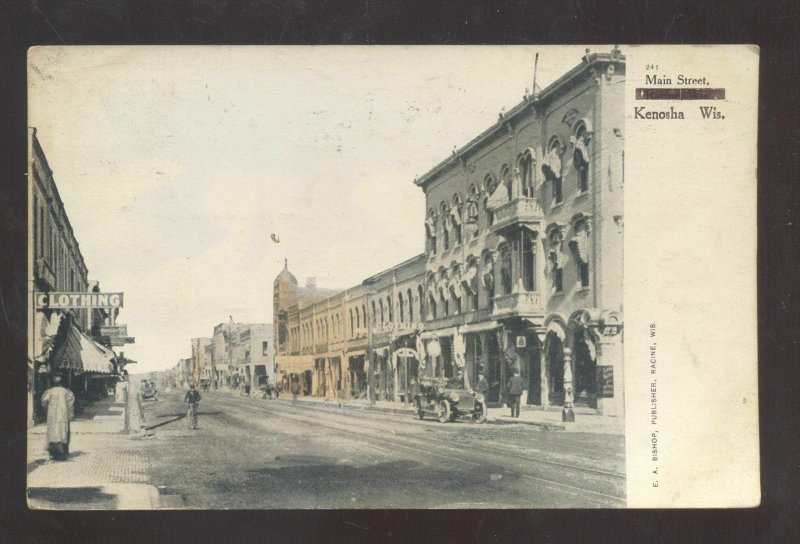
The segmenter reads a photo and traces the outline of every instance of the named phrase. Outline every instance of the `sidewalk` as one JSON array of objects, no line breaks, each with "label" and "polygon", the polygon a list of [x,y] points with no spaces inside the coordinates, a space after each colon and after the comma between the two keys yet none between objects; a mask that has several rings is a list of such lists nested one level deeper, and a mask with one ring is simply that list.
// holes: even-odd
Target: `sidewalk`
[{"label": "sidewalk", "polygon": [[149,485],[144,450],[146,442],[141,434],[123,434],[124,418],[124,408],[111,397],[87,406],[83,414],[71,423],[70,455],[68,461],[51,461],[46,450],[46,424],[40,424],[28,429],[28,462],[27,466],[28,504],[31,509],[66,510],[98,509],[103,510],[123,510],[154,509],[160,506],[159,492],[155,486]]},{"label": "sidewalk", "polygon": [[[526,406],[521,409],[519,418],[510,418],[510,408],[489,408],[487,419],[486,423],[496,425],[520,424],[536,426],[543,430],[579,433],[591,433],[624,435],[625,429],[625,418],[602,415],[598,415],[589,409],[575,408],[575,422],[563,423],[561,409],[554,407],[548,410]],[[309,403],[327,407],[333,409],[367,410],[402,414],[415,415],[414,407],[401,402],[383,401],[375,401],[373,405],[366,399],[348,399],[340,402],[338,400],[307,396],[297,398],[297,403]],[[291,402],[291,395],[282,395],[279,400],[285,402]],[[224,393],[238,395],[238,391],[219,390]]]}]

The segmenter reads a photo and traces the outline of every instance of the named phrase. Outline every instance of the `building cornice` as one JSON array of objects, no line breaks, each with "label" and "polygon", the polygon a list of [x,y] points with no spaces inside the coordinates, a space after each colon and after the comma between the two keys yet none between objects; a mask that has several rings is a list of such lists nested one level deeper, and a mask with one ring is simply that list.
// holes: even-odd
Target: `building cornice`
[{"label": "building cornice", "polygon": [[427,185],[453,166],[459,164],[465,165],[467,160],[478,148],[492,139],[501,136],[510,136],[516,123],[527,113],[532,109],[540,110],[563,92],[585,78],[590,77],[597,77],[600,72],[599,65],[617,63],[624,65],[626,57],[616,49],[610,53],[593,53],[585,55],[581,62],[548,86],[537,95],[526,96],[521,102],[506,112],[501,112],[496,123],[481,133],[459,149],[454,150],[450,156],[436,165],[424,175],[414,179],[414,184],[425,189]]}]

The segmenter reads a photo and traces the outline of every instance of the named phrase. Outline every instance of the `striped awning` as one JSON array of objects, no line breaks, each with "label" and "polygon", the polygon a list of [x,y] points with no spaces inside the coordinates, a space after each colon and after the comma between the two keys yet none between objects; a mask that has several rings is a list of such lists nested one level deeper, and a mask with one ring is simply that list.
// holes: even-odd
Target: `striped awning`
[{"label": "striped awning", "polygon": [[108,374],[114,373],[114,362],[116,355],[113,351],[95,342],[71,323],[64,340],[54,354],[52,362],[54,366],[71,369],[80,372],[88,372]]}]

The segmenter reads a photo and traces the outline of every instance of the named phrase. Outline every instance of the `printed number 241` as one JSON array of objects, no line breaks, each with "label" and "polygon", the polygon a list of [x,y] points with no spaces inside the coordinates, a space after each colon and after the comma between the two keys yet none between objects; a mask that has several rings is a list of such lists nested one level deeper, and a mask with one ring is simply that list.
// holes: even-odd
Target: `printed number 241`
[{"label": "printed number 241", "polygon": [[646,64],[645,70],[658,70],[658,65],[656,64]]}]

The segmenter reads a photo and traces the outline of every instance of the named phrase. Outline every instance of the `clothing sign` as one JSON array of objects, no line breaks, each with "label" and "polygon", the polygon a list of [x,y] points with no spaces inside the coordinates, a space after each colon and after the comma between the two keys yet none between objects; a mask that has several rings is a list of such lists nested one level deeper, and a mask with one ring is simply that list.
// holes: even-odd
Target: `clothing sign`
[{"label": "clothing sign", "polygon": [[62,309],[103,308],[123,308],[123,293],[96,293],[74,292],[52,292],[48,293],[36,293],[36,308]]}]

